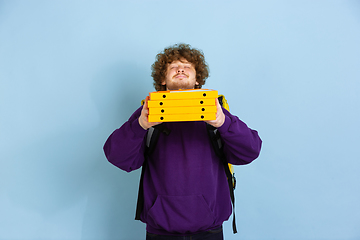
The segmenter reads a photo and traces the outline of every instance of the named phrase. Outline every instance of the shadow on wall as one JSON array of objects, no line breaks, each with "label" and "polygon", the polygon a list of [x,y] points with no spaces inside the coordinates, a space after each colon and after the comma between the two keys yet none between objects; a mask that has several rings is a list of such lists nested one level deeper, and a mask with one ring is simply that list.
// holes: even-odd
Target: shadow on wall
[{"label": "shadow on wall", "polygon": [[[64,130],[59,130],[28,144],[29,145],[14,154],[15,163],[11,166],[15,169],[8,169],[16,174],[18,183],[11,184],[20,188],[9,189],[9,200],[12,204],[34,216],[42,222],[47,224],[36,230],[44,234],[63,235],[69,237],[73,237],[74,232],[78,232],[82,239],[142,239],[145,235],[145,225],[134,219],[140,170],[138,170],[130,174],[124,172],[107,162],[102,149],[104,143],[113,130],[121,126],[136,109],[149,90],[141,90],[141,82],[152,81],[147,79],[145,71],[139,71],[132,65],[120,63],[101,72],[91,80],[91,99],[98,112],[98,124],[89,130],[80,130],[75,125]],[[25,216],[23,212],[18,217]]]}]

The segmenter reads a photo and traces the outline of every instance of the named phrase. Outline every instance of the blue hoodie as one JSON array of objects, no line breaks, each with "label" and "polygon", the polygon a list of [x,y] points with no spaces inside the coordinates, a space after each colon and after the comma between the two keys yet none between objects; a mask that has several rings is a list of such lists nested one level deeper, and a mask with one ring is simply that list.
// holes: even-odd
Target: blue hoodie
[{"label": "blue hoodie", "polygon": [[[148,165],[144,174],[144,207],[141,217],[141,221],[147,224],[147,231],[154,234],[175,235],[183,235],[192,234],[213,229],[222,225],[231,215],[232,209],[228,185],[223,165],[215,153],[208,136],[205,122],[198,121],[194,122],[180,122],[162,123],[172,132],[168,135],[161,134],[154,151],[147,161]],[[142,107],[140,107],[122,126],[111,134],[104,145],[104,151],[109,162],[123,170],[129,172],[141,167],[145,159],[144,151],[147,131],[142,128],[138,122]],[[256,131],[251,129],[237,117],[231,114],[227,110],[223,109],[225,116],[225,122],[218,130],[223,141],[224,151],[228,162],[235,165],[243,165],[251,162],[259,156],[262,142]]]}]

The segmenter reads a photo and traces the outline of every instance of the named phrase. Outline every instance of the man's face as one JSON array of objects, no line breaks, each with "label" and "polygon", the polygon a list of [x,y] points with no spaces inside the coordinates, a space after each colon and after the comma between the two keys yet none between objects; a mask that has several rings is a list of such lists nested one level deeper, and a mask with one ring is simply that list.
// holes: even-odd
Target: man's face
[{"label": "man's face", "polygon": [[181,61],[177,60],[168,65],[166,74],[165,79],[162,83],[162,85],[166,85],[167,90],[191,89],[195,89],[195,85],[199,85],[200,84],[196,82],[196,72],[194,66],[186,60],[182,59]]}]

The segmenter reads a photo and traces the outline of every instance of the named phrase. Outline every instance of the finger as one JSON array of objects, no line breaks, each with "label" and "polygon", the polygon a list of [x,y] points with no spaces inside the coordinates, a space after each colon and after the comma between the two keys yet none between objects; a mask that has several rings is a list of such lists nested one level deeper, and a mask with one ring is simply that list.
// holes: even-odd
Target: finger
[{"label": "finger", "polygon": [[222,107],[218,99],[216,99],[216,105],[219,110],[220,108],[220,111],[222,111]]},{"label": "finger", "polygon": [[149,97],[148,95],[145,99],[144,108],[147,109],[148,109],[148,103]]},{"label": "finger", "polygon": [[143,104],[142,114],[147,116],[149,111],[148,104],[149,97],[148,95],[145,99],[144,106]]},{"label": "finger", "polygon": [[218,98],[216,98],[216,105],[217,107],[221,107],[220,103]]}]

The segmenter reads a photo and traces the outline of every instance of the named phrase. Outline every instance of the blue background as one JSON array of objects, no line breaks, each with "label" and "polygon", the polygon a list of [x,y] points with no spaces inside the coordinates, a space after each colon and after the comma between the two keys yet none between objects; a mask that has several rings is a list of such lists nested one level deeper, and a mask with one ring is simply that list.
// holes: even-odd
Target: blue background
[{"label": "blue background", "polygon": [[236,192],[237,235],[232,235],[231,220],[224,224],[226,239],[356,240],[360,238],[359,122],[360,52],[360,1],[199,1],[19,1],[0,1],[0,239],[86,240],[143,239],[145,235],[145,224],[133,220],[140,172],[125,173],[107,162],[102,151],[102,146],[109,134],[127,119],[149,92],[153,91],[150,65],[154,62],[156,54],[174,43],[185,42],[204,51],[210,70],[210,76],[205,87],[217,90],[227,98],[232,113],[237,115],[251,127],[259,131],[264,143],[260,157],[250,165],[235,168],[238,181]]}]

